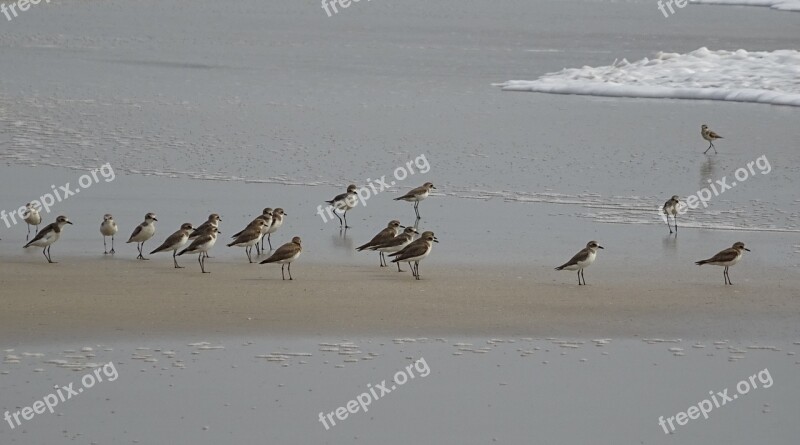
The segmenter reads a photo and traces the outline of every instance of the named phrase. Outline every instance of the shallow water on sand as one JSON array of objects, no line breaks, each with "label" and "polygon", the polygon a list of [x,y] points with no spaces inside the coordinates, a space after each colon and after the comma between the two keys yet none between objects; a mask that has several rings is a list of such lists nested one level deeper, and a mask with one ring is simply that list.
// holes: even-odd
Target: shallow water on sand
[{"label": "shallow water on sand", "polygon": [[[772,444],[791,444],[799,431],[795,421],[800,399],[800,342],[728,340],[648,339],[438,338],[206,338],[107,344],[79,344],[27,347],[20,345],[5,351],[5,362],[0,365],[0,380],[4,389],[0,409],[14,411],[48,395],[55,385],[81,387],[81,377],[94,369],[80,364],[113,362],[118,378],[101,382],[55,407],[55,414],[41,413],[12,430],[5,421],[0,427],[2,443],[55,443],[68,438],[83,443],[256,443],[409,443],[521,443],[530,439],[550,443],[698,443],[711,436],[721,443],[750,444],[768,437]],[[736,384],[754,375],[756,387],[709,412],[709,419],[696,418],[667,436],[657,422],[710,398],[709,391],[737,394]],[[374,402],[362,396],[368,411],[357,410],[327,429],[319,419],[380,384],[389,392],[376,390]]]}]

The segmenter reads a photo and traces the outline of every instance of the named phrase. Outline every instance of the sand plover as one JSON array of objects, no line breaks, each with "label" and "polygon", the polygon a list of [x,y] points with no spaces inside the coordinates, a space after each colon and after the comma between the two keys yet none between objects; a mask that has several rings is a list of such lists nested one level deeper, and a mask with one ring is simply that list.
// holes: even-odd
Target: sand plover
[{"label": "sand plover", "polygon": [[585,248],[580,251],[567,262],[560,266],[555,268],[555,270],[568,270],[573,271],[577,270],[579,283],[581,286],[581,278],[583,278],[583,285],[586,285],[585,276],[583,276],[583,270],[591,265],[594,261],[596,257],[597,249],[605,249],[595,241],[589,241]]},{"label": "sand plover", "polygon": [[663,206],[662,210],[666,217],[666,222],[671,233],[673,233],[671,227],[669,223],[669,216],[672,215],[673,217],[675,228],[675,233],[677,234],[678,227],[677,224],[677,215],[681,204],[678,195],[673,195]]},{"label": "sand plover", "polygon": [[420,239],[412,242],[400,251],[388,255],[395,257],[392,262],[397,263],[401,261],[405,261],[409,263],[414,277],[420,281],[419,268],[419,263],[427,257],[431,253],[433,242],[438,243],[438,239],[435,237],[434,233],[430,231],[426,231],[421,235]]},{"label": "sand plover", "polygon": [[724,267],[723,276],[724,276],[725,284],[732,285],[729,275],[728,268],[738,263],[742,256],[744,251],[751,251],[746,248],[743,242],[735,242],[732,247],[721,251],[709,259],[697,261],[695,264],[700,265],[709,264]]},{"label": "sand plover", "polygon": [[49,264],[50,263],[55,263],[50,256],[50,251],[51,245],[57,241],[63,228],[67,224],[72,224],[66,216],[61,215],[57,217],[56,221],[46,226],[36,234],[34,238],[23,247],[26,248],[30,246],[41,247],[43,248],[43,253]]},{"label": "sand plover", "polygon": [[188,239],[194,239],[199,236],[207,233],[208,228],[212,227],[219,228],[219,223],[221,219],[220,215],[213,213],[209,215],[207,220],[196,227],[190,235]]},{"label": "sand plover", "polygon": [[[118,228],[116,222],[111,214],[105,214],[102,222],[100,226],[100,233],[102,234],[104,243],[104,255],[109,253],[113,254],[115,253],[114,244],[114,235],[118,232]],[[111,242],[112,246],[110,252],[108,251],[106,241],[106,237],[111,236]]]},{"label": "sand plover", "polygon": [[[276,232],[283,224],[287,215],[282,208],[275,208],[272,213],[272,222],[269,228],[266,233],[267,235],[267,239],[270,251],[273,249],[271,245],[271,234]],[[262,248],[263,251],[263,245]]]},{"label": "sand plover", "polygon": [[178,257],[186,253],[198,253],[198,261],[200,265],[202,273],[211,273],[204,270],[205,257],[208,257],[207,252],[213,247],[216,242],[219,231],[216,227],[210,226],[202,234],[198,234],[189,246],[178,253]]},{"label": "sand plover", "polygon": [[30,227],[31,225],[35,226],[35,231],[34,233],[38,232],[41,221],[41,216],[37,208],[31,203],[27,203],[25,207],[25,211],[22,215],[24,220],[27,224],[27,229],[26,242],[30,235]]},{"label": "sand plover", "polygon": [[715,154],[717,153],[716,149],[713,143],[714,140],[718,139],[722,139],[723,137],[712,131],[707,127],[704,123],[701,127],[701,136],[707,141],[709,141],[709,146],[704,153],[705,155],[709,149],[714,148]]},{"label": "sand plover", "polygon": [[146,213],[144,221],[136,227],[129,239],[126,243],[136,242],[138,253],[137,259],[146,260],[143,256],[143,244],[155,234],[155,226],[154,222],[157,221],[155,213]]},{"label": "sand plover", "polygon": [[[325,202],[334,207],[333,213],[340,221],[340,227],[347,228],[351,228],[347,225],[346,216],[347,211],[355,207],[357,203],[357,185],[352,184],[347,187],[347,191],[334,197],[332,200]],[[343,213],[344,221],[337,215],[336,210],[342,211]]]},{"label": "sand plover", "polygon": [[285,280],[284,272],[284,268],[288,263],[288,272],[291,280],[293,280],[291,273],[291,263],[298,258],[302,251],[301,241],[300,237],[294,236],[292,241],[281,246],[268,258],[260,262],[260,264],[273,263],[277,263],[282,265],[281,272],[282,270],[282,279]]},{"label": "sand plover", "polygon": [[263,219],[256,219],[244,230],[240,232],[236,238],[226,246],[230,247],[234,246],[245,247],[246,254],[250,263],[253,263],[251,253],[253,245],[258,245],[264,233],[263,229],[266,223]]},{"label": "sand plover", "polygon": [[[369,247],[370,250],[378,251],[382,253],[393,253],[398,252],[410,244],[414,239],[414,235],[419,233],[414,227],[407,226],[401,234],[384,243]],[[397,263],[398,272],[404,272],[400,266],[400,262]]]},{"label": "sand plover", "polygon": [[189,239],[189,235],[193,231],[193,227],[191,223],[185,223],[181,225],[180,229],[172,234],[157,248],[150,252],[151,255],[160,252],[172,250],[173,252],[173,256],[174,268],[184,268],[178,265],[176,258],[178,250],[185,246]]},{"label": "sand plover", "polygon": [[431,189],[437,189],[431,182],[426,182],[425,184],[419,187],[413,189],[404,195],[400,197],[393,199],[397,201],[401,200],[409,202],[414,202],[414,208],[416,215],[417,219],[421,219],[418,210],[419,202],[423,200],[428,197]]},{"label": "sand plover", "polygon": [[[262,234],[263,235],[266,235],[268,231],[272,224],[273,216],[273,209],[268,207],[263,209],[262,214],[257,217],[252,221],[248,225],[245,229],[233,235],[232,238],[236,238],[245,230],[251,227],[251,225],[255,223],[255,221],[261,219],[266,223],[262,227]],[[259,244],[255,244],[257,255],[260,255],[263,248],[264,237],[262,236],[260,242],[260,248]]]},{"label": "sand plover", "polygon": [[[398,220],[393,220],[388,223],[387,227],[383,229],[368,242],[355,249],[358,251],[362,251],[365,249],[385,243],[395,238],[400,232],[400,228],[405,228]],[[379,255],[380,267],[385,267],[386,265],[384,254],[385,253],[379,250]]]}]

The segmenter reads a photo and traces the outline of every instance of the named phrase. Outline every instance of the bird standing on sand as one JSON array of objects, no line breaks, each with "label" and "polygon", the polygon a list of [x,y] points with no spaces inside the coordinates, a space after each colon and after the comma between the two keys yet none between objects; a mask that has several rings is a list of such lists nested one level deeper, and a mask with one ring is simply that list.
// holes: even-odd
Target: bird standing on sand
[{"label": "bird standing on sand", "polygon": [[[116,222],[111,214],[105,214],[102,222],[100,228],[100,233],[102,234],[104,243],[104,255],[109,253],[113,254],[115,253],[114,244],[114,235],[118,232],[118,228]],[[106,241],[106,237],[111,236],[111,242],[112,246],[110,252],[108,251]]]},{"label": "bird standing on sand", "polygon": [[293,280],[291,273],[291,263],[298,258],[302,251],[301,241],[300,237],[294,236],[292,241],[281,246],[268,258],[260,262],[260,264],[277,263],[282,265],[281,272],[282,270],[282,279],[285,280],[284,272],[284,268],[288,263],[288,272],[291,280]]},{"label": "bird standing on sand", "polygon": [[583,278],[583,285],[586,285],[585,278],[583,275],[583,270],[591,265],[594,261],[596,257],[597,249],[605,249],[595,241],[589,241],[585,248],[580,251],[567,262],[560,266],[555,268],[555,270],[568,270],[573,271],[577,270],[579,283],[581,286],[581,278]]},{"label": "bird standing on sand", "polygon": [[72,224],[66,216],[61,215],[57,217],[56,221],[46,226],[36,234],[34,238],[23,247],[26,248],[30,246],[43,247],[43,253],[49,264],[50,263],[55,263],[50,256],[50,251],[51,245],[59,239],[61,231],[66,224]]},{"label": "bird standing on sand", "polygon": [[[271,242],[271,234],[276,232],[283,224],[287,215],[282,208],[275,208],[272,213],[272,220],[271,224],[266,232],[268,244],[271,252],[272,249]],[[262,251],[263,249],[263,242],[262,244]]]},{"label": "bird standing on sand", "polygon": [[[388,223],[387,227],[383,229],[368,242],[355,249],[358,251],[363,251],[363,250],[389,241],[398,236],[400,232],[400,228],[405,228],[398,220],[393,220]],[[381,250],[379,253],[380,268],[386,266],[384,254]]]},{"label": "bird standing on sand", "polygon": [[211,273],[204,270],[204,265],[205,257],[208,257],[207,252],[213,247],[216,242],[218,234],[218,229],[212,226],[207,228],[205,232],[195,237],[190,246],[182,250],[177,256],[180,256],[186,253],[198,253],[198,261],[200,265],[202,273]]},{"label": "bird standing on sand", "polygon": [[744,251],[751,251],[746,248],[743,242],[735,242],[732,247],[721,251],[709,259],[697,261],[695,264],[700,265],[708,264],[725,267],[724,268],[723,274],[726,285],[732,285],[730,279],[728,270],[730,266],[737,264],[742,257]]},{"label": "bird standing on sand", "polygon": [[238,236],[233,241],[226,246],[230,247],[234,246],[245,247],[246,254],[250,263],[253,263],[251,254],[252,248],[255,244],[257,246],[263,235],[263,229],[266,222],[262,219],[256,219],[244,230],[240,232]]},{"label": "bird standing on sand", "polygon": [[144,260],[148,259],[144,258],[142,252],[144,243],[151,238],[155,233],[155,227],[154,223],[157,219],[155,213],[147,213],[145,216],[145,220],[135,228],[127,243],[136,242],[138,253],[137,259]]},{"label": "bird standing on sand", "polygon": [[191,223],[185,223],[181,225],[180,229],[172,234],[157,248],[149,253],[152,254],[172,250],[173,252],[173,256],[174,268],[184,268],[178,265],[176,258],[177,252],[188,242],[190,233],[193,231],[193,227]]},{"label": "bird standing on sand", "polygon": [[[433,242],[438,243],[438,239],[435,237],[434,233],[426,230],[418,240],[412,242],[400,251],[388,255],[395,257],[392,262],[397,263],[401,261],[407,261],[412,270],[412,273],[416,280],[420,280],[419,269],[419,263],[427,257],[431,253]],[[411,262],[415,263],[412,266]]]},{"label": "bird standing on sand", "polygon": [[27,203],[25,207],[25,211],[22,216],[27,225],[28,232],[26,236],[26,241],[28,240],[30,233],[30,227],[31,225],[35,226],[35,233],[39,231],[38,227],[41,222],[41,216],[37,208],[31,203]]},{"label": "bird standing on sand", "polygon": [[675,228],[675,233],[677,234],[678,227],[677,226],[677,216],[680,205],[679,195],[674,195],[663,206],[662,210],[666,217],[666,222],[670,231],[670,234],[673,233],[671,227],[669,223],[669,216],[672,215],[673,217]]},{"label": "bird standing on sand", "polygon": [[[357,186],[353,184],[348,186],[346,193],[340,194],[336,196],[331,200],[325,202],[334,207],[333,213],[340,221],[340,228],[351,228],[347,225],[346,216],[347,211],[355,207],[357,203]],[[336,212],[336,210],[343,211],[344,223]]]},{"label": "bird standing on sand", "polygon": [[723,137],[712,131],[707,127],[704,123],[701,127],[701,136],[707,141],[709,141],[709,146],[704,153],[705,155],[709,149],[714,148],[715,154],[717,153],[716,149],[713,143],[714,140],[718,139],[722,139]]},{"label": "bird standing on sand", "polygon": [[[399,252],[411,243],[414,239],[414,235],[419,233],[414,227],[406,227],[401,234],[386,242],[369,247],[370,250],[376,250],[382,253],[392,253]],[[400,266],[400,262],[397,263],[398,272],[404,272]],[[385,256],[384,261],[385,263]]]},{"label": "bird standing on sand", "polygon": [[413,189],[404,195],[393,199],[396,200],[401,200],[409,202],[414,202],[414,208],[416,215],[417,219],[420,219],[420,215],[418,211],[419,202],[423,200],[429,196],[431,189],[437,189],[431,182],[426,182],[425,184],[419,187]]}]

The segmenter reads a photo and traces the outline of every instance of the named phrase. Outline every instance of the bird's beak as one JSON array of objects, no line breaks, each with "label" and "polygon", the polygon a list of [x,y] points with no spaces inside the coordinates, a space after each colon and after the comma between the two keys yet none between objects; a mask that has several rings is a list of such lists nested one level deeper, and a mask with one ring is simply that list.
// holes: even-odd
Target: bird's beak
[{"label": "bird's beak", "polygon": [[604,249],[604,247],[600,246],[597,247],[600,249]]},{"label": "bird's beak", "polygon": [[744,250],[750,252],[751,250],[747,248],[744,248]]},{"label": "bird's beak", "polygon": [[406,226],[399,225],[401,226],[398,227],[402,228],[406,228]]},{"label": "bird's beak", "polygon": [[436,187],[435,186],[431,186],[432,189],[436,189]]},{"label": "bird's beak", "polygon": [[289,214],[284,212],[283,215],[285,216],[289,216],[287,215]]},{"label": "bird's beak", "polygon": [[73,225],[73,223],[69,221],[65,221],[67,222],[67,224]]},{"label": "bird's beak", "polygon": [[439,238],[434,237],[434,240],[433,241],[437,243],[439,242],[438,239]]},{"label": "bird's beak", "polygon": [[158,221],[157,218],[153,218],[154,221]]}]

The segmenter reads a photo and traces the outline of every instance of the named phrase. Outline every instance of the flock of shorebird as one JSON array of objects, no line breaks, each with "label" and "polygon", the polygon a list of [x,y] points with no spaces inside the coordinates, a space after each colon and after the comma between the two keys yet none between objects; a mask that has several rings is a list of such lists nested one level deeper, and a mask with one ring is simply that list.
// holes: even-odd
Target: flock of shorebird
[{"label": "flock of shorebird", "polygon": [[[407,262],[414,277],[420,279],[419,264],[430,254],[433,244],[439,242],[433,232],[425,231],[415,241],[416,227],[404,226],[397,220],[391,220],[387,226],[366,243],[358,247],[358,251],[369,250],[379,252],[380,267],[387,267],[385,253],[394,258],[390,261],[396,263],[399,272],[403,272],[399,263]],[[182,268],[177,261],[177,257],[185,254],[198,254],[198,261],[202,273],[209,273],[205,268],[205,261],[219,234],[220,215],[212,213],[205,222],[196,227],[189,223],[185,223],[149,254],[172,251],[174,268]],[[286,214],[282,208],[265,208],[261,214],[254,219],[242,230],[232,235],[233,240],[226,246],[244,248],[249,262],[253,263],[252,251],[255,246],[257,257],[264,250],[265,237],[272,253],[271,235],[283,225]],[[23,217],[28,226],[28,239],[31,226],[35,226],[38,232],[24,247],[41,247],[48,262],[53,263],[50,254],[50,248],[59,238],[64,225],[72,224],[66,216],[58,216],[56,221],[38,230],[41,219],[38,209],[28,203]],[[281,265],[282,280],[285,279],[284,267],[288,270],[289,280],[293,280],[291,273],[291,265],[302,253],[302,240],[296,235],[290,242],[282,245],[259,264],[276,263]],[[595,261],[598,249],[604,249],[595,241],[590,241],[584,248],[556,270],[577,271],[579,285],[585,285],[584,269],[588,267]],[[740,261],[744,251],[749,251],[742,242],[735,242],[733,246],[720,252],[708,259],[697,261],[697,265],[711,264],[724,267],[723,274],[725,284],[731,284],[728,269]],[[137,259],[144,260],[143,244],[155,235],[155,223],[157,219],[155,213],[147,213],[142,223],[137,226],[126,243],[136,243],[138,252]],[[345,192],[326,202],[342,213],[342,218],[334,211],[342,228],[348,229],[346,212],[356,206],[358,186],[350,184]],[[114,237],[119,230],[112,214],[105,214],[100,226],[105,254],[115,254]],[[421,218],[418,208],[421,201],[427,198],[435,187],[432,183],[427,182],[394,200],[413,202],[417,221]],[[676,235],[678,228],[676,219],[681,202],[679,196],[675,195],[663,205],[663,209],[670,232],[674,233],[668,219],[672,214]],[[710,143],[704,154],[714,146],[713,141],[723,137],[701,125],[701,136]],[[111,250],[107,248],[106,237],[111,237]]]}]

